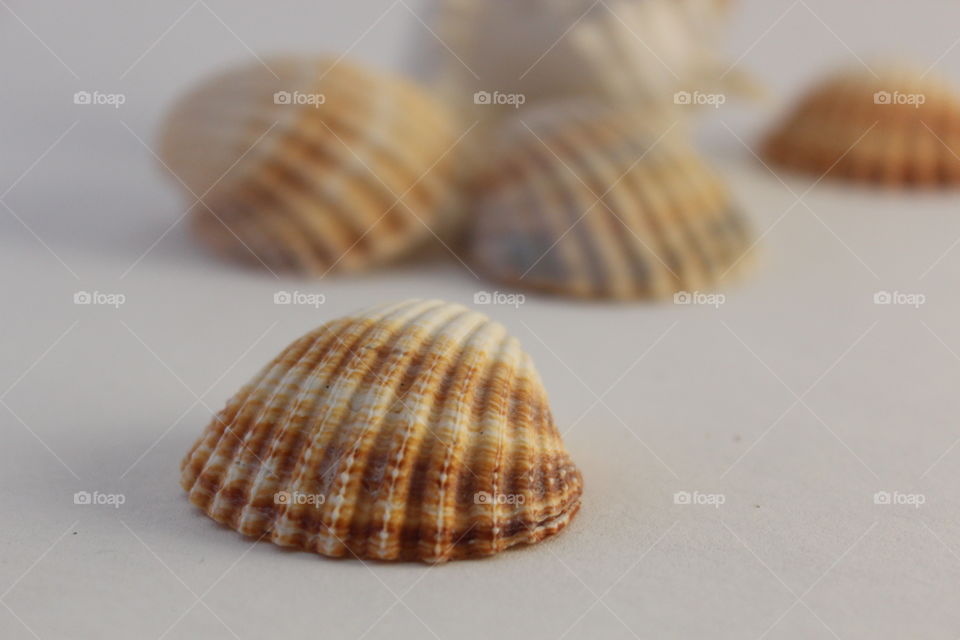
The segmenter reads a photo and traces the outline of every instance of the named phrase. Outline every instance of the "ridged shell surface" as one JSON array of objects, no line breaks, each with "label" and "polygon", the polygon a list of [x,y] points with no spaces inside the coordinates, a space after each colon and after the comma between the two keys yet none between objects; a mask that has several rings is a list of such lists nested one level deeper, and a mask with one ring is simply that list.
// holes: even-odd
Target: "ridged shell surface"
[{"label": "ridged shell surface", "polygon": [[293,343],[227,403],[182,462],[182,484],[192,502],[217,521],[246,535],[330,556],[435,562],[494,554],[514,545],[536,542],[563,529],[580,507],[582,476],[564,449],[537,372],[528,356],[502,326],[462,306],[436,301],[411,300],[330,322]]},{"label": "ridged shell surface", "polygon": [[[719,77],[732,78],[735,74],[723,74],[729,65],[723,62],[719,44],[725,25],[725,4],[723,0],[611,0],[602,4],[586,0],[432,0],[427,16],[440,40],[424,34],[424,45],[416,63],[417,71],[453,101],[472,108],[472,116],[485,119],[515,112],[517,104],[496,103],[513,95],[523,96],[522,108],[576,96],[618,102],[674,105],[675,91],[706,91],[717,87]],[[476,91],[490,100],[475,100]]]},{"label": "ridged shell surface", "polygon": [[203,240],[222,253],[276,270],[321,274],[337,271],[355,271],[382,264],[449,230],[455,197],[457,128],[448,110],[427,93],[407,81],[342,60],[278,58],[228,71],[208,79],[178,102],[167,118],[161,136],[161,160],[176,175],[193,203],[193,226]]},{"label": "ridged shell surface", "polygon": [[579,103],[541,110],[503,128],[500,147],[489,159],[490,169],[474,187],[475,208],[470,236],[470,256],[477,268],[490,276],[511,285],[571,296],[616,299],[664,298],[678,292],[714,288],[752,262],[753,237],[747,223],[723,182],[683,140],[668,133],[669,127],[654,127],[639,114]]},{"label": "ridged shell surface", "polygon": [[945,82],[917,71],[900,67],[878,69],[875,76],[865,69],[841,73],[824,81],[808,93],[766,141],[765,154],[773,163],[815,175],[897,187],[941,186],[960,183],[960,95]]}]

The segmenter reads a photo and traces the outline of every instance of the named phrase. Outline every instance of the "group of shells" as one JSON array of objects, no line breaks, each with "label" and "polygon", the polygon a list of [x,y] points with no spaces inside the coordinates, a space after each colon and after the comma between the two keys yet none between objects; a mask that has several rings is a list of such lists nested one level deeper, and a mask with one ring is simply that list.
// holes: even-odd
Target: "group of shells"
[{"label": "group of shells", "polygon": [[[750,265],[756,237],[725,182],[697,153],[683,125],[689,114],[674,105],[676,92],[708,88],[716,78],[739,84],[713,51],[728,2],[721,0],[432,0],[433,40],[449,52],[422,50],[415,80],[334,57],[269,58],[210,77],[176,104],[163,126],[160,159],[190,198],[190,216],[197,236],[221,254],[265,267],[321,277],[382,267],[435,244],[447,248],[477,272],[514,287],[573,297],[618,300],[654,299],[721,286]],[[183,461],[181,482],[191,501],[214,520],[248,536],[329,556],[433,562],[492,555],[515,545],[535,543],[562,530],[578,511],[584,485],[554,423],[545,391],[530,358],[504,327],[463,306],[412,299],[335,320],[298,339],[258,373],[214,418]],[[960,183],[960,99],[948,85],[912,71],[863,71],[833,77],[814,90],[768,137],[763,152],[772,163],[818,175],[902,186]]]},{"label": "group of shells", "polygon": [[[754,240],[744,217],[721,178],[697,154],[685,133],[673,94],[704,85],[723,68],[710,45],[723,22],[724,0],[614,0],[600,4],[577,0],[434,0],[428,18],[447,51],[421,56],[409,78],[335,57],[269,58],[208,78],[175,105],[162,128],[160,158],[190,199],[192,227],[200,239],[219,253],[278,272],[285,270],[320,277],[381,268],[433,245],[453,254],[472,270],[513,286],[569,296],[624,300],[665,298],[678,291],[719,286],[748,263]],[[523,104],[501,105],[504,95],[522,95]]]}]

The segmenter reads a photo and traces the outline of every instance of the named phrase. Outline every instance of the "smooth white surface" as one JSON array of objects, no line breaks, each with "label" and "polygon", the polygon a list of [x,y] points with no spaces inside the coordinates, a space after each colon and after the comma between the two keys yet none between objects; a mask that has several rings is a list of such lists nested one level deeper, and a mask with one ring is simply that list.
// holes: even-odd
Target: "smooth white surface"
[{"label": "smooth white surface", "polygon": [[[956,285],[960,272],[960,195],[893,195],[820,183],[795,205],[812,181],[794,177],[781,184],[737,140],[753,144],[776,110],[728,107],[708,116],[703,148],[729,177],[764,238],[760,267],[729,291],[723,308],[581,304],[530,296],[523,308],[485,308],[520,337],[539,365],[567,444],[587,480],[582,512],[566,532],[548,543],[487,560],[432,568],[329,560],[251,542],[214,524],[189,505],[178,485],[178,461],[210,417],[241,384],[288,342],[326,319],[389,299],[431,296],[471,304],[475,291],[496,289],[452,264],[400,268],[362,278],[290,281],[220,263],[203,252],[175,222],[185,207],[146,151],[159,116],[178,90],[219,64],[281,49],[346,50],[390,7],[352,50],[358,58],[397,67],[404,38],[429,36],[403,3],[279,2],[34,3],[9,0],[0,9],[0,141],[0,279],[0,513],[0,638],[84,638],[376,637],[535,638],[580,637],[956,638],[960,631],[956,601],[960,579],[960,427],[960,308]],[[946,3],[759,2],[743,2],[729,49],[786,101],[828,66],[901,50],[960,79],[959,9]],[[75,90],[122,91],[129,99],[120,110],[71,104]],[[323,292],[328,303],[318,309],[274,306],[276,290]],[[124,293],[128,302],[118,310],[72,304],[77,290]],[[928,302],[920,309],[872,304],[877,290],[923,293]],[[122,508],[73,505],[73,494],[82,490],[125,494]],[[724,494],[723,507],[674,505],[675,491]],[[874,505],[875,491],[924,495],[922,507]]]}]

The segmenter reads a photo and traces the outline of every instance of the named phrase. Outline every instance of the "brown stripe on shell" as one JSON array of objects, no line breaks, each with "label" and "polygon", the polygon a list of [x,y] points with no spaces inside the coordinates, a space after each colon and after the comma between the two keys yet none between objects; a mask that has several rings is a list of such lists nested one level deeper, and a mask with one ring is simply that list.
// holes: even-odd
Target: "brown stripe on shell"
[{"label": "brown stripe on shell", "polygon": [[[354,521],[353,509],[376,499],[376,493],[372,494],[370,500],[358,501],[348,501],[346,497],[362,490],[358,483],[369,452],[366,446],[381,432],[391,432],[398,427],[392,422],[396,417],[405,415],[408,410],[407,400],[398,400],[400,391],[395,387],[403,376],[403,370],[417,352],[418,344],[427,341],[435,343],[428,347],[442,354],[449,348],[449,344],[437,344],[423,330],[415,328],[415,324],[430,318],[441,326],[456,320],[459,310],[446,308],[428,307],[416,316],[411,317],[399,331],[403,338],[393,337],[389,341],[390,357],[372,365],[367,375],[366,387],[375,399],[379,398],[381,402],[379,408],[374,401],[364,403],[367,413],[355,410],[351,412],[351,419],[364,426],[363,437],[359,437],[348,453],[338,475],[339,482],[333,487],[331,507],[324,515],[334,524],[332,534],[341,539],[347,539],[349,534],[348,526]],[[327,539],[327,548],[320,548],[321,553],[335,554],[343,543]],[[368,521],[357,519],[360,525]],[[376,421],[387,420],[385,424]]]},{"label": "brown stripe on shell", "polygon": [[613,169],[609,178],[597,186],[604,195],[604,205],[611,217],[616,214],[615,222],[618,228],[613,237],[619,238],[620,250],[624,260],[622,281],[625,291],[619,294],[611,290],[612,297],[656,297],[674,289],[673,276],[660,266],[664,260],[676,263],[674,250],[666,246],[656,230],[656,222],[649,218],[642,200],[642,193],[635,188],[631,168],[642,160],[650,146],[639,144],[629,120],[621,118],[595,123],[599,127],[605,127],[618,143],[609,150],[609,156]]},{"label": "brown stripe on shell", "polygon": [[[556,193],[556,199],[561,203],[559,210],[565,214],[562,222],[555,227],[558,237],[564,235],[573,238],[603,237],[606,225],[606,212],[602,203],[597,203],[594,190],[590,188],[591,172],[594,168],[589,165],[589,158],[571,157],[570,150],[580,148],[584,134],[578,127],[569,127],[551,132],[548,149],[541,144],[541,157],[544,168],[553,178],[549,185]],[[585,242],[581,240],[578,244],[585,259],[585,273],[588,291],[607,280],[604,247],[600,242]]]},{"label": "brown stripe on shell", "polygon": [[[570,146],[565,147],[565,155],[575,157],[579,180],[585,183],[588,201],[579,206],[591,207],[578,231],[585,246],[596,245],[599,251],[593,284],[594,289],[605,289],[614,297],[629,296],[632,280],[629,276],[630,247],[634,242],[625,218],[627,208],[619,197],[621,192],[611,188],[624,174],[623,161],[617,161],[617,153],[622,147],[615,133],[602,122],[597,126],[571,127],[571,134],[576,130],[577,136],[570,135]],[[609,150],[609,154],[577,154],[577,149],[588,148],[592,143]],[[597,242],[588,242],[591,237]]]},{"label": "brown stripe on shell", "polygon": [[336,514],[342,494],[351,478],[344,476],[376,427],[370,419],[367,424],[360,423],[356,408],[366,393],[376,394],[380,388],[391,391],[388,384],[377,380],[377,373],[382,365],[397,355],[398,351],[392,348],[393,341],[417,314],[417,309],[399,308],[391,309],[380,319],[369,324],[369,329],[355,347],[345,348],[347,354],[336,370],[331,388],[324,390],[323,396],[326,409],[318,422],[331,431],[331,437],[324,443],[312,442],[310,451],[315,459],[311,464],[310,455],[298,463],[299,474],[292,484],[293,490],[326,496],[327,500],[321,505],[292,505],[281,521],[282,528],[305,531],[307,536],[303,546],[334,556],[343,556],[350,550],[342,540],[348,536],[345,529],[350,523],[337,521]]},{"label": "brown stripe on shell", "polygon": [[[429,434],[416,428],[417,424],[432,421],[438,406],[436,390],[445,376],[444,361],[452,356],[448,351],[456,344],[450,340],[435,340],[442,332],[437,332],[436,336],[426,338],[421,348],[413,350],[413,358],[399,381],[397,404],[397,430],[383,429],[390,436],[384,455],[383,476],[387,483],[369,503],[371,509],[370,524],[366,532],[356,532],[368,542],[365,555],[382,559],[395,559],[404,553],[403,542],[397,542],[401,522],[409,524],[409,528],[419,530],[421,524],[420,513],[416,507],[421,503],[426,485],[425,468],[421,463],[421,447]],[[447,317],[447,329],[456,332],[455,323],[470,322],[461,311]],[[404,398],[409,395],[421,400],[408,416],[403,409],[409,409]],[[415,478],[418,484],[413,510],[408,508]],[[397,515],[404,515],[398,522]]]}]

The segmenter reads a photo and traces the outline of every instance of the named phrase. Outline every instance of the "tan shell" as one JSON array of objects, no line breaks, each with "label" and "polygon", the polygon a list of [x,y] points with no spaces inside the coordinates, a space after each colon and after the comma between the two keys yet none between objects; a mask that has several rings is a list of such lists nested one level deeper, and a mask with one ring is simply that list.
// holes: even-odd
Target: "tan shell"
[{"label": "tan shell", "polygon": [[960,96],[942,80],[923,77],[922,73],[904,69],[880,69],[876,78],[864,68],[831,77],[814,88],[768,138],[765,145],[765,155],[771,162],[818,176],[826,175],[849,180],[904,187],[957,184],[960,177]]},{"label": "tan shell", "polygon": [[447,229],[454,196],[455,146],[460,133],[447,110],[423,91],[404,80],[344,61],[284,58],[237,68],[211,78],[179,101],[166,120],[161,138],[161,160],[183,183],[192,201],[203,198],[193,211],[195,229],[206,242],[224,253],[273,268],[316,274],[359,270],[391,260]]},{"label": "tan shell", "polygon": [[192,502],[214,519],[246,535],[330,556],[434,562],[493,554],[517,544],[534,543],[563,529],[579,508],[583,479],[563,447],[538,375],[530,359],[504,327],[462,306],[436,301],[413,300],[332,321],[293,343],[230,400],[182,462],[182,483]]},{"label": "tan shell", "polygon": [[477,267],[495,279],[517,286],[572,296],[624,299],[659,298],[713,287],[749,263],[752,236],[745,219],[731,200],[727,187],[682,140],[653,129],[636,112],[619,112],[583,104],[572,104],[528,114],[504,130],[500,150],[491,157],[489,173],[476,185],[474,221],[470,236],[472,260]]}]

